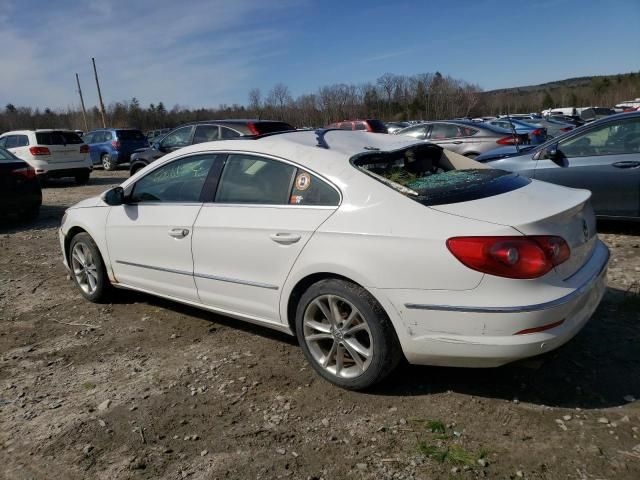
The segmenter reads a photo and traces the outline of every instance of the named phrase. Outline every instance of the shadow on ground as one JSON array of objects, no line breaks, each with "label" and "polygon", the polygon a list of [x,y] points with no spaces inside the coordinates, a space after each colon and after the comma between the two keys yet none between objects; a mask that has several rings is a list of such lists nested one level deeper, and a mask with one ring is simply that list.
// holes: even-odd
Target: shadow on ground
[{"label": "shadow on ground", "polygon": [[[626,403],[624,397],[630,394],[640,399],[640,297],[621,290],[610,288],[599,308],[586,326],[575,338],[559,349],[548,354],[498,368],[486,369],[471,369],[417,366],[402,364],[389,380],[369,391],[369,395],[402,396],[418,396],[450,391],[473,396],[514,400],[549,406],[589,409],[620,406]],[[132,292],[119,292],[115,301],[123,304],[140,302],[180,313],[279,342],[296,345],[296,338],[272,330],[144,294]]]}]

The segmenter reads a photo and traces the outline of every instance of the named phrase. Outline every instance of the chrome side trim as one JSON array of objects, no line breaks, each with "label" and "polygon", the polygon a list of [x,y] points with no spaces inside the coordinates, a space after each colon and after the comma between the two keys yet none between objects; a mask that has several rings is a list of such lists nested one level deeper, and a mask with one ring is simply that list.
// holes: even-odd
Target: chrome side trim
[{"label": "chrome side trim", "polygon": [[609,250],[605,246],[605,258],[601,266],[595,274],[594,274],[578,288],[572,292],[560,298],[547,302],[537,304],[522,306],[500,307],[462,306],[442,305],[433,305],[406,303],[404,306],[408,309],[412,309],[438,311],[446,311],[472,313],[519,313],[545,310],[561,306],[571,301],[582,294],[591,287],[594,282],[605,272],[609,260],[610,254]]},{"label": "chrome side trim", "polygon": [[185,271],[160,267],[153,266],[135,263],[126,261],[116,260],[116,263],[129,266],[148,269],[165,272],[191,276],[193,275],[192,272]]},{"label": "chrome side trim", "polygon": [[194,273],[194,276],[198,278],[208,279],[218,281],[237,284],[245,285],[274,290],[278,290],[280,288],[277,286],[263,283],[259,282],[249,281],[231,278],[227,277],[223,277],[212,275],[200,273]]},{"label": "chrome side trim", "polygon": [[136,267],[177,274],[184,275],[230,283],[251,286],[273,290],[279,290],[278,286],[259,282],[249,281],[200,273],[195,273],[179,270],[153,266],[135,263],[126,261],[116,260],[116,263]]}]

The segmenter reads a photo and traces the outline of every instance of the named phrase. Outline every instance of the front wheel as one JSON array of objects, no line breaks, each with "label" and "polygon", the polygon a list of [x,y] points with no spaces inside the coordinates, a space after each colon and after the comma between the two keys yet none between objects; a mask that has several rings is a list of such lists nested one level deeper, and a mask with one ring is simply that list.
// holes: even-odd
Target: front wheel
[{"label": "front wheel", "polygon": [[109,154],[103,154],[101,158],[101,162],[104,169],[105,170],[110,171],[115,170],[116,166],[112,160]]},{"label": "front wheel", "polygon": [[69,251],[69,264],[74,282],[84,297],[94,303],[99,303],[106,299],[109,293],[111,287],[101,255],[96,244],[88,233],[78,233],[71,241]]},{"label": "front wheel", "polygon": [[323,378],[341,387],[354,390],[365,389],[385,379],[398,364],[402,357],[401,349],[393,325],[379,303],[363,288],[353,283],[337,279],[327,279],[314,284],[303,294],[298,305],[296,315],[296,329],[298,340],[305,355],[312,366]]}]

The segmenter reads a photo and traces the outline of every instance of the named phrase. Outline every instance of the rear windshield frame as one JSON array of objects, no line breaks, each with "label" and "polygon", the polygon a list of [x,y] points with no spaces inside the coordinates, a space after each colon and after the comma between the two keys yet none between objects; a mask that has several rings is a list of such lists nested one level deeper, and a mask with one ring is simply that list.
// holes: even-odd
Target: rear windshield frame
[{"label": "rear windshield frame", "polygon": [[36,145],[72,145],[83,144],[84,142],[80,136],[74,132],[61,130],[52,130],[54,131],[35,132],[36,140]]},{"label": "rear windshield frame", "polygon": [[[491,168],[467,169],[450,169],[415,178],[413,183],[422,181],[429,183],[429,178],[433,179],[434,187],[426,189],[419,189],[409,186],[412,182],[404,185],[366,168],[364,166],[378,163],[382,166],[386,164],[387,169],[391,169],[392,165],[407,157],[407,151],[414,149],[414,156],[420,163],[419,155],[424,154],[436,167],[441,158],[435,159],[437,155],[442,155],[442,148],[434,144],[422,143],[392,151],[384,151],[364,152],[351,157],[350,163],[353,167],[400,194],[425,206],[434,206],[458,203],[486,198],[505,193],[521,188],[531,183],[531,179],[524,177],[519,174]],[[453,185],[442,185],[448,182],[447,174]]]}]

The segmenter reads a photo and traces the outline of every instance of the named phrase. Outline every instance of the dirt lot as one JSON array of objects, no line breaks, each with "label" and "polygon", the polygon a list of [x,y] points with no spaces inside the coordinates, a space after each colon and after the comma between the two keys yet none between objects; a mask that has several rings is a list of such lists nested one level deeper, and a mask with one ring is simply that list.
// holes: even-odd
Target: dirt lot
[{"label": "dirt lot", "polygon": [[4,225],[0,230],[0,475],[7,479],[222,478],[369,479],[498,478],[561,479],[640,479],[640,400],[640,351],[640,299],[629,292],[637,291],[640,278],[640,225],[601,224],[602,237],[612,250],[609,292],[590,323],[570,344],[548,356],[497,369],[475,370],[402,366],[390,381],[368,393],[347,392],[334,387],[315,376],[292,337],[141,294],[120,291],[115,304],[95,305],[83,300],[62,268],[56,229],[65,208],[124,179],[127,172],[95,172],[85,188],[60,181],[45,189],[42,213],[33,225]]}]

